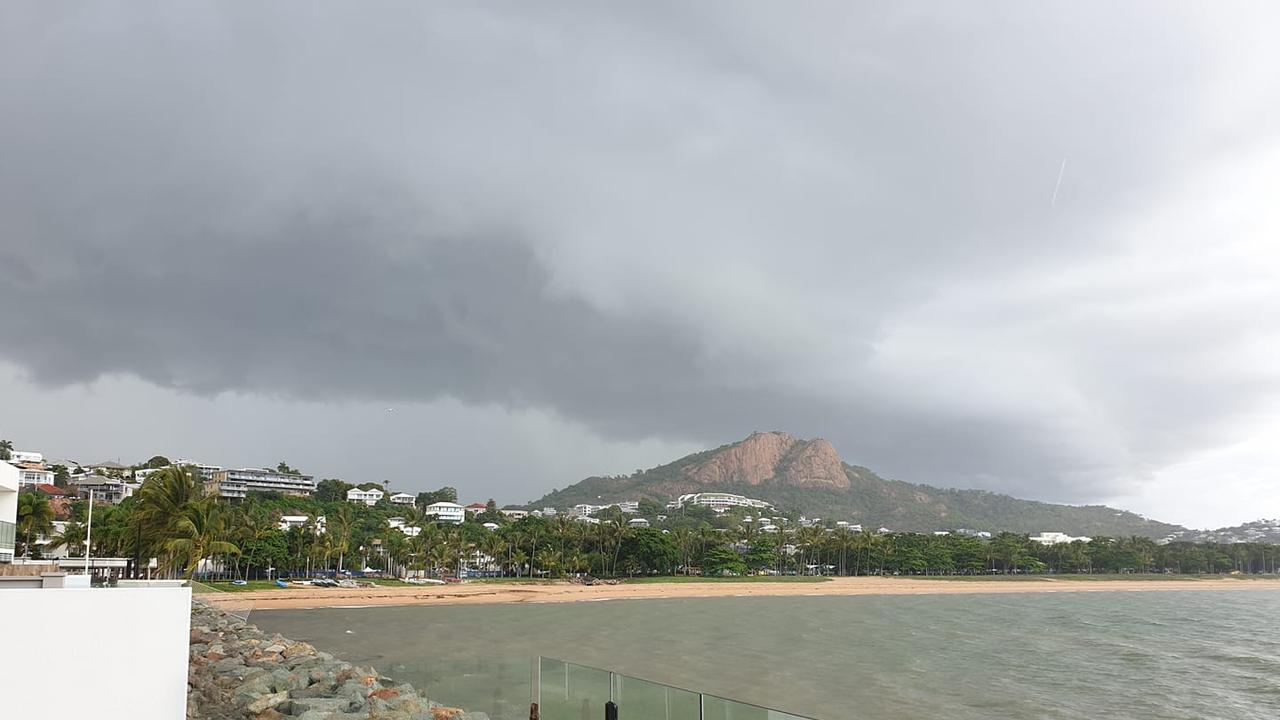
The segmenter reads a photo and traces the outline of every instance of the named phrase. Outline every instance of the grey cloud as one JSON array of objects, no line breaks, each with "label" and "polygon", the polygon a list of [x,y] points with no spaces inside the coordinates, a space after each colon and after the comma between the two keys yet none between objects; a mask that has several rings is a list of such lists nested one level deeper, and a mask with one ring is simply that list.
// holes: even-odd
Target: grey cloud
[{"label": "grey cloud", "polygon": [[[0,34],[0,218],[0,334],[23,339],[0,351],[49,387],[121,372],[192,394],[236,391],[312,400],[457,400],[550,410],[612,438],[720,442],[762,427],[830,437],[849,459],[914,480],[975,485],[1053,499],[1086,500],[1114,493],[1189,450],[1222,441],[1211,429],[1251,411],[1276,377],[1263,373],[1244,385],[1215,373],[1151,372],[1154,354],[1193,357],[1197,349],[1174,342],[1180,330],[1128,315],[1080,320],[1091,292],[1038,295],[1063,269],[1122,256],[1130,239],[1115,232],[1227,152],[1242,127],[1263,144],[1278,93],[1240,87],[1237,111],[1220,117],[1205,108],[1224,101],[1221,81],[1243,65],[1275,60],[1253,24],[1200,16],[1194,5],[1021,7],[988,13],[815,4],[803,10],[769,3],[491,4],[346,7],[317,4],[247,8],[192,4],[142,16],[131,7],[15,8]],[[935,310],[978,286],[1003,289],[961,313]],[[924,327],[907,363],[885,361],[910,329]],[[1062,158],[1070,161],[1056,207],[1047,202]],[[1208,338],[1221,324],[1201,319],[1192,330]]]}]

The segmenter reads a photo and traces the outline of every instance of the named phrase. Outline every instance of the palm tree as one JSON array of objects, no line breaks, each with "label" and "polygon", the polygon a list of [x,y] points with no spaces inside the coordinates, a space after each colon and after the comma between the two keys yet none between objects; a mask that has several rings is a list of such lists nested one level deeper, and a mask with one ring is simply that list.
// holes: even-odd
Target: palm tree
[{"label": "palm tree", "polygon": [[507,545],[503,538],[495,533],[490,533],[481,541],[481,549],[484,554],[490,558],[491,570],[493,564],[498,563],[501,556]]},{"label": "palm tree", "polygon": [[345,554],[349,547],[354,522],[350,506],[344,503],[340,509],[334,515],[326,530],[327,538],[332,549],[338,556],[338,565],[335,576],[343,571],[344,567]]},{"label": "palm tree", "polygon": [[246,553],[243,579],[248,580],[249,569],[257,562],[256,552],[259,542],[269,537],[277,530],[278,518],[278,513],[270,514],[263,508],[256,507],[249,513],[237,512],[233,525],[238,528],[237,538],[241,543],[241,547],[248,547],[250,551]]},{"label": "palm tree", "polygon": [[235,545],[225,540],[226,530],[222,508],[212,498],[191,502],[173,525],[173,537],[166,542],[166,548],[177,557],[185,560],[184,573],[191,580],[202,561],[219,554],[235,554],[240,551]]},{"label": "palm tree", "polygon": [[685,527],[681,527],[674,531],[674,540],[682,555],[682,561],[685,575],[689,575],[689,569],[691,556],[691,552],[694,542],[694,537],[692,531]]},{"label": "palm tree", "polygon": [[17,527],[19,531],[25,534],[24,555],[29,558],[31,549],[33,535],[46,534],[51,531],[54,517],[53,509],[47,498],[38,492],[23,492],[18,497]]},{"label": "palm tree", "polygon": [[[168,551],[167,542],[172,538],[175,525],[188,505],[202,497],[202,486],[189,466],[164,468],[148,476],[137,493],[137,507],[130,517],[136,541],[135,556],[139,561],[141,557],[157,555]],[[166,558],[163,564],[172,567],[172,558]]]},{"label": "palm tree", "polygon": [[11,459],[11,454],[14,446],[10,440],[4,439],[0,439],[0,460],[6,461]]},{"label": "palm tree", "polygon": [[75,521],[70,521],[64,527],[61,533],[54,537],[47,546],[51,551],[64,546],[68,548],[69,554],[76,556],[83,553],[87,529],[85,524]]},{"label": "palm tree", "polygon": [[521,570],[529,559],[522,549],[516,549],[509,555],[509,561],[512,565],[514,569],[516,578],[519,578]]},{"label": "palm tree", "polygon": [[839,552],[839,575],[845,575],[847,571],[847,557],[848,551],[854,547],[856,542],[855,536],[847,526],[843,526],[836,529],[833,535],[832,542],[834,549]]}]

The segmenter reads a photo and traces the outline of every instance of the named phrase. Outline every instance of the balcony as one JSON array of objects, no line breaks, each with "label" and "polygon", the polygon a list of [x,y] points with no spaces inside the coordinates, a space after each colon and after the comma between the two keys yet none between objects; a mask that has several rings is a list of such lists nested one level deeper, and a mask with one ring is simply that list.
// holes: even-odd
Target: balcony
[{"label": "balcony", "polygon": [[14,553],[16,533],[16,526],[13,522],[0,521],[0,558],[12,559]]}]

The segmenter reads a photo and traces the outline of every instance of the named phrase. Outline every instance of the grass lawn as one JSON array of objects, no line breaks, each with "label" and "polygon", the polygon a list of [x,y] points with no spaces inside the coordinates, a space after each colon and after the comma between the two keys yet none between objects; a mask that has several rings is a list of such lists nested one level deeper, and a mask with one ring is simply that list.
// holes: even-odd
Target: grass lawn
[{"label": "grass lawn", "polygon": [[729,577],[675,576],[640,577],[625,579],[624,582],[635,584],[666,583],[816,583],[829,582],[831,578],[823,576],[753,576]]},{"label": "grass lawn", "polygon": [[564,581],[551,579],[523,577],[518,578],[512,577],[496,577],[494,578],[470,578],[465,580],[466,583],[495,584],[519,584],[542,585],[556,584]]},{"label": "grass lawn", "polygon": [[[286,591],[293,588],[282,588],[276,585],[274,580],[250,580],[247,585],[234,585],[229,581],[192,582],[193,593],[226,592],[250,592],[270,590]],[[368,578],[359,580],[362,582],[371,582],[380,587],[409,587],[414,586],[396,579]]]},{"label": "grass lawn", "polygon": [[1243,580],[1270,581],[1280,580],[1277,576],[1240,575],[1219,574],[1215,575],[1137,573],[1129,574],[1029,574],[1007,575],[957,576],[941,575],[913,575],[895,576],[902,579],[941,580],[963,582],[1041,582],[1049,580],[1080,582],[1142,581],[1158,582],[1167,581],[1187,581],[1233,579]]}]

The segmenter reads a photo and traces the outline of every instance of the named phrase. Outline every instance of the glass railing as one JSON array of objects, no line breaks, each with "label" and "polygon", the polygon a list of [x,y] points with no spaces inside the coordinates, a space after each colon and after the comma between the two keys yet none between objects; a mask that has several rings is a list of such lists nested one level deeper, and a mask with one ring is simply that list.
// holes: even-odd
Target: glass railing
[{"label": "glass railing", "polygon": [[533,684],[533,702],[538,705],[540,720],[812,720],[801,716],[595,668],[540,656],[535,662]]},{"label": "glass railing", "polygon": [[0,549],[14,550],[15,545],[16,531],[16,524],[5,521],[0,521]]}]

